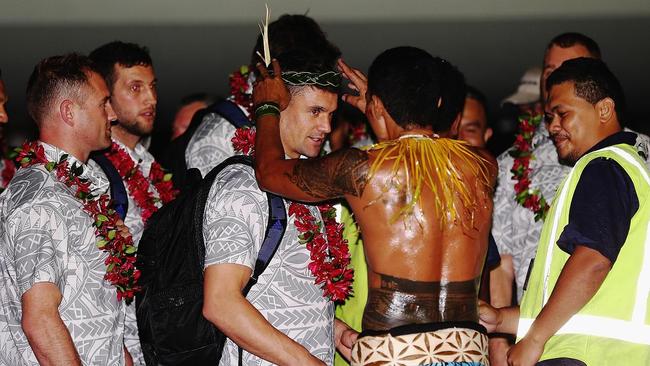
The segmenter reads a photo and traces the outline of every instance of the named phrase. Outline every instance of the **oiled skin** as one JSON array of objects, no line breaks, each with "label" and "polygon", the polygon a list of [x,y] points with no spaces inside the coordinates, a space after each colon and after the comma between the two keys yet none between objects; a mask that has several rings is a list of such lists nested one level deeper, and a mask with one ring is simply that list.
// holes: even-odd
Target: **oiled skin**
[{"label": "oiled skin", "polygon": [[[371,180],[367,181],[360,197],[346,195],[363,235],[368,272],[369,297],[364,313],[363,330],[385,330],[405,324],[447,321],[478,321],[477,306],[478,282],[486,253],[492,210],[492,195],[496,165],[489,154],[481,153],[489,162],[490,186],[477,183],[477,178],[467,169],[462,169],[463,176],[475,205],[473,209],[473,221],[469,213],[461,215],[462,222],[450,222],[441,226],[442,218],[435,212],[433,192],[424,189],[421,202],[416,205],[413,215],[390,224],[390,219],[406,202],[405,194],[394,188],[382,194],[385,180],[390,175],[390,164],[385,163]],[[367,162],[370,166],[378,151],[371,151]],[[457,167],[462,167],[461,162],[454,162]]]}]

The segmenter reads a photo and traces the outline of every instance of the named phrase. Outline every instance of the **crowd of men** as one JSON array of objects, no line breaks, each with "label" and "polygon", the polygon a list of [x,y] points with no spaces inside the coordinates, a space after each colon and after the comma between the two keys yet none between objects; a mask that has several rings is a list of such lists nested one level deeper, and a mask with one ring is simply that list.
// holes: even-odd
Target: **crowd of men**
[{"label": "crowd of men", "polygon": [[[580,33],[564,33],[552,39],[545,49],[542,73],[523,79],[535,86],[510,98],[522,112],[514,146],[496,158],[485,147],[493,132],[488,123],[485,96],[467,84],[461,71],[444,59],[414,47],[395,47],[376,56],[367,73],[351,67],[313,19],[300,15],[284,15],[269,25],[267,37],[257,37],[247,64],[231,75],[231,97],[215,102],[201,94],[188,99],[178,113],[173,143],[161,159],[174,175],[174,180],[147,150],[146,140],[155,126],[157,97],[154,63],[145,46],[118,41],[102,45],[86,56],[75,53],[44,58],[36,65],[27,85],[27,110],[39,129],[38,140],[13,149],[1,146],[9,158],[0,159],[0,365],[158,365],[149,344],[141,344],[134,296],[140,291],[137,249],[152,215],[188,189],[188,169],[197,168],[203,177],[234,154],[254,155],[254,165],[231,164],[219,171],[207,194],[201,228],[204,243],[202,315],[227,337],[218,361],[219,365],[650,365],[650,278],[648,137],[625,128],[627,117],[623,88],[602,59],[598,43]],[[260,276],[253,274],[269,235],[271,204],[266,191],[283,197],[288,222],[267,266]],[[0,78],[0,123],[7,123],[5,86]],[[237,114],[255,128],[242,127],[233,122]],[[224,103],[235,109],[225,114]],[[366,120],[372,132],[362,129]]]}]

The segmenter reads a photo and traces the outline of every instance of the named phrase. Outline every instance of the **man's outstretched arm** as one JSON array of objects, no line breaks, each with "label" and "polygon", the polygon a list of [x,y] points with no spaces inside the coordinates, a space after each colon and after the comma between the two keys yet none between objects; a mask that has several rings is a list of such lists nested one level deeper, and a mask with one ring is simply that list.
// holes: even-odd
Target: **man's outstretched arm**
[{"label": "man's outstretched arm", "polygon": [[[279,120],[280,116],[276,114],[263,114],[256,119],[256,148],[255,171],[259,186],[263,190],[272,192],[291,199],[306,202],[314,202],[337,198],[347,195],[358,197],[362,194],[367,180],[368,170],[368,154],[358,149],[344,149],[324,157],[302,160],[298,159],[286,160],[280,136]],[[289,104],[290,96],[280,76],[270,76],[264,66],[259,66],[261,76],[255,86],[254,95],[255,104],[273,103],[283,110]],[[280,75],[281,71],[278,62],[273,60],[274,75]]]}]

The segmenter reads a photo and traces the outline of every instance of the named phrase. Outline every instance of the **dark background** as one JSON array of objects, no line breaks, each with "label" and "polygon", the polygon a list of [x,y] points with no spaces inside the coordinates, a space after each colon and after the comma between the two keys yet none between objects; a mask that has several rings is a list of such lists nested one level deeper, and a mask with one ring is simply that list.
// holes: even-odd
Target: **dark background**
[{"label": "dark background", "polygon": [[[630,14],[626,16],[567,19],[544,18],[491,20],[471,19],[416,21],[373,21],[359,22],[330,20],[320,22],[330,39],[341,48],[345,60],[350,64],[365,70],[375,56],[383,50],[394,46],[409,45],[423,48],[456,64],[465,75],[468,82],[481,90],[487,95],[490,106],[492,123],[495,123],[500,100],[514,91],[523,72],[530,66],[541,65],[544,49],[550,39],[561,32],[576,31],[587,34],[600,44],[604,59],[621,81],[627,94],[630,111],[628,125],[641,132],[650,132],[647,120],[646,106],[650,82],[650,16]],[[164,140],[181,96],[201,91],[219,95],[228,95],[228,74],[249,60],[251,49],[258,31],[256,24],[208,24],[190,25],[174,24],[140,25],[131,24],[69,25],[59,23],[51,25],[30,24],[0,24],[0,63],[10,99],[8,106],[10,122],[7,128],[9,142],[15,144],[35,131],[25,112],[24,95],[27,79],[33,67],[41,58],[70,51],[87,53],[102,44],[114,40],[135,42],[149,47],[159,82],[158,114],[154,138],[156,145]]]}]

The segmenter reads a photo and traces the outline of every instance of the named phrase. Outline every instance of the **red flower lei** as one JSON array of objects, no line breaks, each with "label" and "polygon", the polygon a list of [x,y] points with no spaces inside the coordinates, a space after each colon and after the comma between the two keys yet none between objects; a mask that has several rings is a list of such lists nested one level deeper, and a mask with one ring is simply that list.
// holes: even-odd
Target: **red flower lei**
[{"label": "red flower lei", "polygon": [[[299,243],[305,244],[310,253],[310,261],[308,268],[315,278],[315,284],[320,286],[323,291],[323,296],[332,301],[338,302],[343,301],[350,296],[354,270],[348,268],[351,260],[347,241],[342,238],[343,224],[337,222],[335,218],[336,214],[335,208],[330,204],[319,205],[318,207],[324,222],[326,239],[322,232],[323,223],[317,220],[306,206],[292,201],[289,207],[288,214],[294,216],[294,223],[299,233]],[[232,139],[234,149],[238,152],[249,155],[254,155],[255,129],[239,128]]]},{"label": "red flower lei", "polygon": [[322,232],[322,223],[317,220],[306,206],[292,201],[287,212],[294,217],[294,222],[297,229],[300,233],[298,237],[301,244],[305,244],[310,253],[310,262],[307,269],[316,277],[315,284],[319,285],[323,291],[323,296],[332,301],[338,302],[343,301],[350,295],[354,271],[348,267],[350,263],[350,255],[346,240],[342,239],[343,224],[337,223],[335,219],[336,213],[335,208],[331,205],[326,204],[318,206],[325,225],[326,239]]},{"label": "red flower lei", "polygon": [[96,246],[109,254],[105,262],[107,268],[104,278],[117,288],[117,301],[124,299],[127,304],[131,303],[136,292],[140,290],[137,281],[140,276],[140,271],[134,267],[136,249],[131,235],[124,237],[118,233],[119,229],[117,223],[120,218],[116,212],[111,208],[111,199],[106,193],[96,197],[90,190],[90,183],[87,179],[79,177],[83,172],[83,167],[74,163],[70,168],[67,154],[62,155],[58,162],[47,160],[43,146],[36,142],[32,142],[15,149],[17,155],[15,160],[22,168],[40,164],[44,165],[45,169],[50,172],[54,171],[57,179],[69,187],[76,187],[75,197],[81,201],[84,211],[94,220],[95,234],[98,239]]},{"label": "red flower lei", "polygon": [[514,144],[514,148],[508,152],[515,159],[511,171],[513,173],[512,179],[517,181],[514,187],[516,195],[515,200],[522,206],[531,210],[535,216],[535,221],[544,220],[548,211],[549,206],[539,189],[530,189],[531,182],[529,178],[531,170],[529,166],[531,159],[535,159],[532,153],[532,140],[536,131],[542,120],[542,115],[531,116],[530,114],[519,117],[519,129]]},{"label": "red flower lei", "polygon": [[252,87],[248,84],[248,80],[250,73],[249,67],[243,64],[238,70],[229,75],[230,92],[235,103],[245,108],[248,112],[249,116],[252,115],[253,108],[252,94],[250,88]]},{"label": "red flower lei", "polygon": [[[113,142],[111,148],[105,154],[114,166],[127,185],[129,193],[141,210],[141,217],[145,223],[158,209],[156,203],[161,202],[164,204],[174,199],[178,192],[173,186],[171,179],[171,174],[165,172],[160,165],[154,161],[151,166],[148,180],[143,174],[126,151],[121,147],[117,143]],[[153,185],[158,193],[159,198],[154,196],[149,190],[149,184]]]}]

